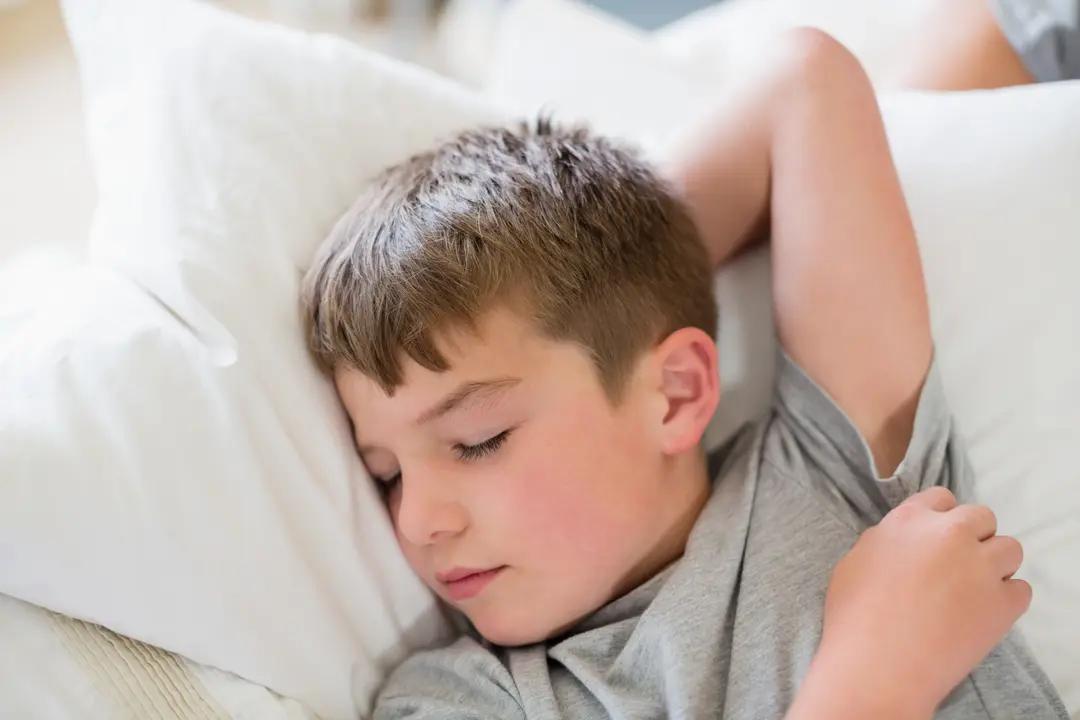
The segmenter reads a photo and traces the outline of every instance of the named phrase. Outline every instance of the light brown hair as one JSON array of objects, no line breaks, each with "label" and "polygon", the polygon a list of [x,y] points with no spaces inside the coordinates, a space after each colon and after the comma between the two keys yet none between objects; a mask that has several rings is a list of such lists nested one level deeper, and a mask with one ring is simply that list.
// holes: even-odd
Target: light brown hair
[{"label": "light brown hair", "polygon": [[543,116],[533,123],[470,130],[383,172],[338,222],[320,248],[302,284],[308,346],[324,371],[351,366],[375,380],[390,395],[401,382],[404,355],[433,372],[449,369],[436,335],[455,326],[471,327],[483,312],[502,302],[516,308],[547,338],[577,343],[591,355],[608,398],[617,403],[627,374],[642,351],[678,328],[694,326],[715,337],[717,314],[706,253],[689,215],[662,178],[632,150],[580,127],[562,128]]}]

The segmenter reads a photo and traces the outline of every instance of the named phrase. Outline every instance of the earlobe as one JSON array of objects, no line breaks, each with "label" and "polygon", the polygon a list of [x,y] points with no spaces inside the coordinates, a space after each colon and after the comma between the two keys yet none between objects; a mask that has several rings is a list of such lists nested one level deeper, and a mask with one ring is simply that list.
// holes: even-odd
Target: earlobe
[{"label": "earlobe", "polygon": [[666,409],[661,428],[663,452],[672,455],[697,447],[719,401],[719,381],[717,369],[717,353],[714,341],[708,334],[696,328],[681,328],[670,335],[655,349],[660,367],[660,389],[666,401]]}]

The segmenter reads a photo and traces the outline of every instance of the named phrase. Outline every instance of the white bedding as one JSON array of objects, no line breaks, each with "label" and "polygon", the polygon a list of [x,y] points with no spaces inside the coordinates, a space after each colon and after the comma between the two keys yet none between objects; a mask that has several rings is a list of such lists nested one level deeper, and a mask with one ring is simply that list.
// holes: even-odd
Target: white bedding
[{"label": "white bedding", "polygon": [[412,649],[445,639],[453,632],[428,589],[411,573],[397,545],[382,502],[357,456],[346,417],[329,381],[305,352],[298,303],[299,279],[316,246],[375,171],[433,143],[439,136],[494,116],[481,98],[431,74],[337,38],[307,34],[229,14],[211,4],[176,0],[72,0],[63,6],[81,72],[89,146],[99,197],[84,265],[12,269],[0,290],[0,593],[96,624],[296,698],[324,718],[350,718],[366,708],[383,676]]},{"label": "white bedding", "polygon": [[316,715],[297,701],[284,698],[256,684],[112,632],[100,626],[78,620],[0,594],[0,636],[4,644],[0,656],[0,716],[6,720],[216,720],[249,718],[253,720],[315,720]]},{"label": "white bedding", "polygon": [[[13,303],[14,285],[0,286],[0,457],[0,592],[92,622],[82,623],[0,596],[0,658],[0,717],[171,717],[164,703],[189,702],[181,717],[309,717],[348,717],[365,706],[385,667],[412,645],[427,643],[448,630],[398,556],[331,392],[303,355],[292,298],[308,252],[373,171],[465,124],[502,117],[483,98],[328,38],[311,38],[179,2],[156,0],[72,0],[67,4],[89,89],[91,138],[102,199],[88,268],[57,258],[41,260]],[[1080,185],[1080,146],[1074,134],[1076,98],[1040,88],[1011,100],[990,94],[948,101],[917,97],[890,105],[896,153],[921,236],[939,239],[924,247],[938,342],[946,342],[942,369],[1005,529],[1025,539],[1037,600],[1027,630],[1072,711],[1080,717],[1077,556],[1080,479],[1068,453],[1080,444],[1079,346],[1075,268],[1080,267],[1075,192]],[[499,60],[504,101],[558,101],[558,116],[573,112],[661,152],[670,133],[690,118],[710,81],[708,62],[652,52],[674,41],[627,31],[606,19],[563,15],[554,3],[550,22],[534,19],[515,56]],[[743,260],[719,285],[726,321],[720,349],[728,393],[713,439],[765,402],[769,359],[767,266],[760,254]],[[44,315],[27,315],[25,299],[53,287]],[[1070,142],[1022,144],[1023,130],[1034,128]],[[562,52],[544,57],[553,30]],[[685,22],[665,37],[692,37]],[[96,622],[142,641],[138,643],[98,628]],[[983,112],[995,122],[968,127]]]}]

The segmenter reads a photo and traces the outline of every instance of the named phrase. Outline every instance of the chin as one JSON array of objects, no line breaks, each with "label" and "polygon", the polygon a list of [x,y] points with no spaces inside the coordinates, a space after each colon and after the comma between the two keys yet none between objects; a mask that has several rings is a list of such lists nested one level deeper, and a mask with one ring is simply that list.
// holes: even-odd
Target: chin
[{"label": "chin", "polygon": [[529,623],[524,623],[512,616],[508,617],[494,617],[486,616],[469,617],[475,628],[485,639],[494,644],[505,647],[523,646],[542,642],[553,635],[558,628],[546,626],[537,626],[535,618]]}]

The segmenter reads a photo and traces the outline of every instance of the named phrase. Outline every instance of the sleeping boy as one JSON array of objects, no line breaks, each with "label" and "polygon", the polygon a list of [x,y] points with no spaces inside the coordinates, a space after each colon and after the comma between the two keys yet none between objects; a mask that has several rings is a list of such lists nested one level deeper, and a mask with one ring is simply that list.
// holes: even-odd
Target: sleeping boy
[{"label": "sleeping boy", "polygon": [[[999,535],[990,509],[961,503],[971,495],[971,468],[951,419],[934,355],[917,244],[869,81],[855,57],[822,32],[799,28],[778,41],[771,60],[724,97],[672,164],[658,171],[616,142],[544,119],[519,127],[474,129],[386,171],[343,217],[320,250],[303,286],[310,348],[337,386],[364,463],[382,487],[400,546],[417,576],[467,621],[468,632],[451,645],[412,655],[390,676],[376,700],[375,718],[929,718],[1067,718],[1063,704],[1011,625],[1027,609],[1032,589],[1013,576],[1022,561],[1017,541]],[[765,235],[772,247],[774,311],[780,346],[771,412],[707,456],[700,438],[722,397],[717,365],[712,268]]]}]

